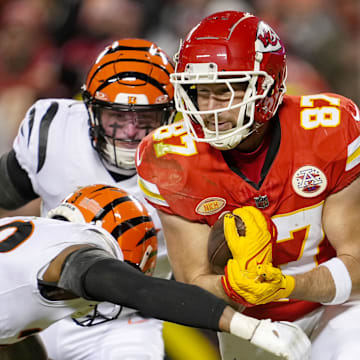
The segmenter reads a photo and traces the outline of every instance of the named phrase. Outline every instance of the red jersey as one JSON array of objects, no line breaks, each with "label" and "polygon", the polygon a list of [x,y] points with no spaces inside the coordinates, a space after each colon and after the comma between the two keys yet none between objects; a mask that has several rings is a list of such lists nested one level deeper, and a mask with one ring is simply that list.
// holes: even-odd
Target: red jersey
[{"label": "red jersey", "polygon": [[[231,211],[242,206],[255,206],[271,217],[277,227],[278,237],[273,250],[273,264],[280,266],[285,274],[291,275],[307,272],[336,255],[335,251],[328,241],[322,227],[322,210],[325,199],[330,195],[344,188],[360,174],[360,118],[359,111],[355,104],[348,99],[335,94],[326,93],[299,97],[286,95],[272,126],[272,141],[262,167],[260,182],[254,183],[226,161],[222,152],[205,143],[196,142],[189,137],[182,122],[175,123],[156,130],[142,141],[137,151],[137,170],[140,177],[139,181],[147,199],[153,206],[169,214],[174,214],[195,222],[206,223],[211,226],[224,211]],[[246,309],[245,314],[259,318],[268,318],[292,321],[315,309],[321,304],[288,299]]]}]

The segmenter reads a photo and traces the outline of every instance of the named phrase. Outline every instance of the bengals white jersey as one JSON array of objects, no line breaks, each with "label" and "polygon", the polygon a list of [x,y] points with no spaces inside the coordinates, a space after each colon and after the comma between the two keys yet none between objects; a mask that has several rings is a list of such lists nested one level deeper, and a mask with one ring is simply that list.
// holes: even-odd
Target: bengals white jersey
[{"label": "bengals white jersey", "polygon": [[0,306],[2,315],[0,321],[0,344],[10,344],[21,341],[26,337],[41,331],[57,321],[71,315],[75,317],[83,315],[92,310],[97,303],[80,298],[66,300],[50,301],[41,295],[38,285],[38,281],[50,263],[63,249],[76,244],[92,244],[105,250],[115,258],[123,260],[122,252],[114,239],[105,230],[92,225],[75,224],[57,220],[32,217],[10,217],[0,219],[0,270],[2,274],[0,284]]},{"label": "bengals white jersey", "polygon": [[[273,123],[271,144],[261,171],[261,177],[258,183],[252,182],[231,163],[225,160],[227,152],[222,152],[205,143],[196,142],[189,137],[182,122],[172,124],[158,129],[144,139],[138,147],[136,162],[141,186],[148,201],[154,206],[165,212],[185,218],[192,221],[213,225],[221,213],[243,206],[255,206],[272,218],[277,227],[278,237],[273,252],[273,263],[280,266],[284,273],[291,275],[308,271],[337,254],[328,241],[323,231],[321,218],[324,201],[328,196],[341,190],[360,175],[360,117],[358,108],[350,100],[335,94],[326,93],[299,97],[286,96]],[[310,312],[321,304],[295,300],[287,300],[248,308],[245,313],[254,317],[293,321]]]},{"label": "bengals white jersey", "polygon": [[28,111],[21,125],[13,145],[19,165],[27,172],[34,190],[42,199],[42,214],[46,215],[49,210],[58,206],[63,199],[79,187],[99,183],[117,186],[128,192],[146,206],[158,231],[158,248],[157,267],[155,271],[155,276],[169,277],[170,271],[167,258],[160,221],[154,208],[146,203],[142,193],[137,184],[137,176],[116,183],[103,164],[97,152],[93,149],[89,135],[88,113],[83,102],[69,99],[46,99],[37,101]]},{"label": "bengals white jersey", "polygon": [[[92,146],[89,134],[88,113],[83,102],[69,99],[47,99],[37,101],[28,111],[21,125],[13,146],[19,164],[27,172],[34,190],[42,199],[42,214],[46,215],[49,210],[57,206],[67,196],[79,187],[100,183],[119,187],[128,192],[146,206],[158,231],[158,252],[154,276],[169,278],[171,272],[160,222],[156,210],[145,201],[142,193],[137,184],[137,176],[118,182],[113,179],[103,164],[97,152]],[[155,319],[139,319],[133,322],[132,318],[140,318],[134,309],[127,308],[105,302],[98,306],[96,312],[101,314],[100,322],[104,317],[114,319],[97,326],[81,327],[69,318],[55,324],[40,334],[52,359],[84,359],[110,359],[110,353],[117,351],[124,352],[130,338],[138,354],[151,354],[151,359],[159,359],[163,358],[162,321]],[[100,345],[98,338],[104,340]]]}]

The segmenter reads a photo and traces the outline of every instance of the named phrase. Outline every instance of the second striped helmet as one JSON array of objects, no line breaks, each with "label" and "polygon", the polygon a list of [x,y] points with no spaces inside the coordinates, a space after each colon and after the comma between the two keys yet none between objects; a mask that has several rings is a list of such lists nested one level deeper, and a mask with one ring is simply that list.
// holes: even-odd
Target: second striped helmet
[{"label": "second striped helmet", "polygon": [[101,184],[97,184],[80,188],[71,194],[56,208],[50,211],[47,217],[55,219],[60,219],[72,222],[83,223],[88,223],[100,226],[109,232],[117,241],[124,256],[124,260],[147,274],[151,275],[156,265],[157,245],[157,232],[151,217],[143,204],[123,190],[116,187]]}]

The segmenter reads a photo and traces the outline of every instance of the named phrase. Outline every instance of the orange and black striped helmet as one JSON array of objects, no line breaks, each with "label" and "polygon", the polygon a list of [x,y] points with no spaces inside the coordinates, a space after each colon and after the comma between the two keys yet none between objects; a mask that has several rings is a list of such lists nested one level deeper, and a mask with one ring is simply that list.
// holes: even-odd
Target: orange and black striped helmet
[{"label": "orange and black striped helmet", "polygon": [[119,188],[102,184],[97,184],[80,188],[68,196],[59,206],[48,213],[47,217],[55,219],[60,219],[72,222],[94,224],[103,228],[109,232],[117,241],[121,249],[124,256],[124,260],[149,275],[152,275],[156,264],[157,246],[157,232],[150,216],[144,205],[126,192]]},{"label": "orange and black striped helmet", "polygon": [[[101,110],[106,109],[121,112],[133,112],[133,115],[142,120],[142,128],[144,128],[144,119],[150,119],[147,133],[157,127],[167,123],[173,111],[173,103],[174,91],[173,86],[170,82],[170,74],[174,72],[174,67],[168,55],[154,43],[143,39],[123,39],[114,42],[102,51],[88,73],[86,81],[82,88],[83,99],[89,111],[92,141],[93,145],[107,163],[120,169],[136,169],[134,160],[136,147],[141,139],[120,138],[105,131],[101,117]],[[132,151],[128,151],[132,142]]]}]

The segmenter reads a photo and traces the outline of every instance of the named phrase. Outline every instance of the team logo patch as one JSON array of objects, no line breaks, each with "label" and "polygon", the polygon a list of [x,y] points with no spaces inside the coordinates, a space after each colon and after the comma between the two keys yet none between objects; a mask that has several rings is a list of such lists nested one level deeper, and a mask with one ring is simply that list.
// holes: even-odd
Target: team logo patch
[{"label": "team logo patch", "polygon": [[292,180],[292,185],[295,192],[300,196],[308,198],[315,197],[322,193],[326,189],[327,185],[327,179],[325,175],[321,170],[314,166],[307,165],[300,168],[294,173]]},{"label": "team logo patch", "polygon": [[202,215],[211,215],[216,213],[222,210],[226,204],[226,200],[222,198],[216,197],[211,197],[203,200],[198,204],[195,211],[199,214]]},{"label": "team logo patch", "polygon": [[263,209],[268,207],[269,205],[269,201],[267,195],[261,195],[259,196],[254,198],[256,207],[260,209]]}]

